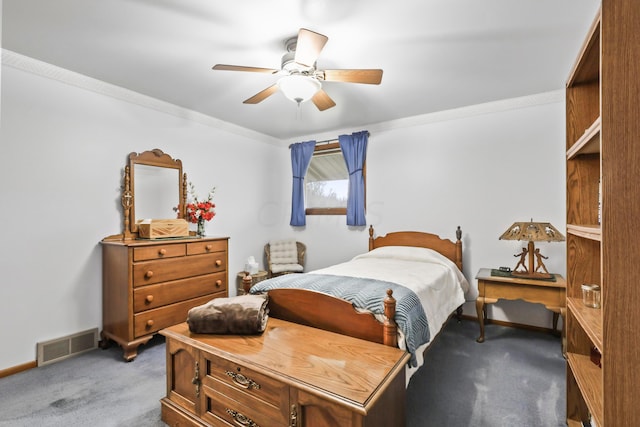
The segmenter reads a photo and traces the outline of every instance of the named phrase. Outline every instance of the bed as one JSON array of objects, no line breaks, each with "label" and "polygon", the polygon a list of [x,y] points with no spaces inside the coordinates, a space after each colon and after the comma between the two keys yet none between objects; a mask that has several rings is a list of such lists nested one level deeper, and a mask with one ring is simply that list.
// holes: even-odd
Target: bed
[{"label": "bed", "polygon": [[[252,293],[269,293],[269,316],[391,346],[397,346],[411,353],[406,380],[424,363],[423,353],[452,314],[460,315],[469,285],[462,273],[462,247],[460,226],[456,231],[456,242],[441,238],[434,234],[414,231],[394,232],[374,238],[374,228],[369,227],[369,251],[355,257],[349,261],[306,273],[281,276],[259,282],[248,290]],[[246,282],[249,288],[251,281]]]}]

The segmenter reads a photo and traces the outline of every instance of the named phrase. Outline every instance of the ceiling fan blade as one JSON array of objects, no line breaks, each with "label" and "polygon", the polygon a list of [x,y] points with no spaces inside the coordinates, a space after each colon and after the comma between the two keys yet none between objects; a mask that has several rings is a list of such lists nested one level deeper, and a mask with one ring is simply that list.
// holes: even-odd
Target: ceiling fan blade
[{"label": "ceiling fan blade", "polygon": [[278,88],[277,84],[275,84],[265,89],[253,96],[243,101],[243,103],[248,104],[256,104],[262,101],[276,92],[277,92]]},{"label": "ceiling fan blade", "polygon": [[264,68],[256,67],[241,66],[221,64],[217,64],[211,68],[214,70],[239,71],[267,73],[273,74],[280,70]]},{"label": "ceiling fan blade", "polygon": [[323,72],[325,81],[346,82],[352,83],[375,84],[380,84],[382,78],[383,70],[379,69],[345,69],[343,70],[324,70]]},{"label": "ceiling fan blade", "polygon": [[328,37],[307,29],[301,28],[299,31],[296,46],[294,61],[303,65],[310,67],[314,65],[328,39]]},{"label": "ceiling fan blade", "polygon": [[321,89],[312,97],[312,101],[319,110],[322,111],[334,107],[336,104],[328,95],[325,91]]}]

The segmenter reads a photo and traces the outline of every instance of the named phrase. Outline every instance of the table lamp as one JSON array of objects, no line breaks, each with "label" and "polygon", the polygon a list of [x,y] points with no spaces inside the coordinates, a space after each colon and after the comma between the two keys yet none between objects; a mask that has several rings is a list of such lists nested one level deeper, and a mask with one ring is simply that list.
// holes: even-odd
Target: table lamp
[{"label": "table lamp", "polygon": [[[499,238],[501,240],[521,240],[528,241],[527,247],[522,249],[521,253],[513,255],[516,257],[521,257],[513,270],[512,275],[517,277],[537,279],[549,279],[553,277],[547,270],[544,264],[543,260],[548,258],[540,253],[540,249],[535,249],[534,242],[546,241],[549,242],[557,242],[565,240],[565,236],[557,230],[554,226],[547,222],[516,222],[507,229]],[[537,259],[537,266],[534,262],[534,258]],[[528,254],[528,265],[524,264],[527,260]]]}]

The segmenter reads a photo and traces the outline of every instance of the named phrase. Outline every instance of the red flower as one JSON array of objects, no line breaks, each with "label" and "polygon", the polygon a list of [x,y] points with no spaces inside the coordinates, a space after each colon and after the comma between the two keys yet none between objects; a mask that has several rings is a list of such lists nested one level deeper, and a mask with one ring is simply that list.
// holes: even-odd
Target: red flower
[{"label": "red flower", "polygon": [[199,201],[192,183],[189,183],[189,191],[192,201],[186,204],[187,216],[188,222],[197,223],[200,218],[209,221],[215,216],[215,210],[214,212],[215,205],[212,201],[213,195],[215,191],[215,187],[213,187],[204,201]]}]

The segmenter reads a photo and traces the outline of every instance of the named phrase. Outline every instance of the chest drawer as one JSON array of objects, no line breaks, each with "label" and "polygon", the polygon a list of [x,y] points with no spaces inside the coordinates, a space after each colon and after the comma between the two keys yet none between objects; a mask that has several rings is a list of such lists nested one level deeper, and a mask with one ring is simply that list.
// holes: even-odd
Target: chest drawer
[{"label": "chest drawer", "polygon": [[148,310],[134,314],[134,328],[135,336],[138,337],[153,333],[170,326],[186,321],[189,308],[204,304],[217,296],[226,296],[226,292],[222,292],[218,295],[212,294],[201,297],[180,302],[154,309]]},{"label": "chest drawer", "polygon": [[138,247],[133,249],[133,262],[140,261],[160,259],[184,256],[186,253],[186,244],[167,244],[165,245]]},{"label": "chest drawer", "polygon": [[227,360],[219,358],[207,358],[206,376],[203,380],[203,384],[219,392],[229,395],[233,393],[235,399],[244,402],[254,402],[253,405],[260,401],[272,407],[279,408],[283,401],[288,401],[288,387],[284,384],[274,379],[259,373],[253,370]]},{"label": "chest drawer", "polygon": [[174,258],[136,263],[133,266],[133,287],[191,277],[200,275],[209,274],[226,271],[226,252],[215,253]]},{"label": "chest drawer", "polygon": [[223,291],[226,293],[227,289],[227,272],[222,272],[168,282],[134,288],[134,312],[138,312],[163,306],[172,303]]},{"label": "chest drawer", "polygon": [[281,408],[276,408],[247,397],[236,390],[231,389],[225,390],[221,393],[204,385],[203,389],[205,396],[205,405],[206,411],[203,415],[202,418],[214,425],[220,425],[220,419],[232,426],[257,426],[261,427],[278,426],[289,426],[288,399]]}]

